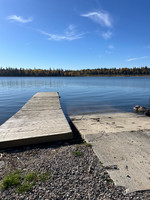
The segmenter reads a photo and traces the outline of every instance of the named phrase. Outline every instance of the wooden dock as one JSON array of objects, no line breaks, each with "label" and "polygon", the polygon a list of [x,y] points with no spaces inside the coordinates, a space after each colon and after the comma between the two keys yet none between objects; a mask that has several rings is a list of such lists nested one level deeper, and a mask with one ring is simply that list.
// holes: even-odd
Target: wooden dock
[{"label": "wooden dock", "polygon": [[48,142],[64,140],[71,139],[72,137],[72,132],[63,112],[60,103],[59,96],[57,92],[41,92],[35,94],[17,113],[0,126],[0,149],[5,148],[18,146],[34,144]]}]

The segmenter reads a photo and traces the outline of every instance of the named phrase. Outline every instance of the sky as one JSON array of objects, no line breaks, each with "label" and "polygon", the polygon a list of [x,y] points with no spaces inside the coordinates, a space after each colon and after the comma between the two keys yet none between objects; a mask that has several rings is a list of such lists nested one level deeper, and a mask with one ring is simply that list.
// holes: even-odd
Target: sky
[{"label": "sky", "polygon": [[119,68],[126,67],[130,68],[135,67],[150,66],[150,0],[0,0],[0,66],[3,67],[29,68],[54,69],[59,68],[64,69],[72,69],[74,70],[91,68]]}]

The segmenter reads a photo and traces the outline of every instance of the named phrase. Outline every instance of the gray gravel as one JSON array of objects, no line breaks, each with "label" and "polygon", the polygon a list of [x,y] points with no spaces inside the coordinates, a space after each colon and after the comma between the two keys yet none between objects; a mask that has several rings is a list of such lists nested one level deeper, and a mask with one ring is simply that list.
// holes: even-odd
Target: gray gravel
[{"label": "gray gravel", "polygon": [[[44,172],[51,171],[52,175],[51,179],[50,179],[45,182],[39,182],[34,186],[32,191],[22,194],[17,194],[13,188],[8,190],[0,191],[0,200],[9,200],[13,199],[26,200],[32,200],[36,199],[47,200],[64,200],[62,199],[71,200],[99,200],[112,200],[121,199],[125,200],[134,199],[138,199],[146,200],[150,199],[150,191],[136,192],[129,194],[125,195],[125,188],[115,186],[113,182],[106,171],[105,167],[101,164],[96,156],[93,151],[91,147],[85,144],[81,143],[75,139],[69,142],[31,146],[7,150],[0,152],[0,181],[7,174],[18,169],[26,171],[35,171]],[[82,153],[80,156],[76,156],[72,153],[75,151]]]}]

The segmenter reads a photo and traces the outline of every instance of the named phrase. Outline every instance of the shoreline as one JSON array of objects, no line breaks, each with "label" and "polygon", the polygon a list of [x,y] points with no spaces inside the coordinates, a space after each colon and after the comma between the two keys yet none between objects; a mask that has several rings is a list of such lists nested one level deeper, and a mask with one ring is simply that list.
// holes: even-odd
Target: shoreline
[{"label": "shoreline", "polygon": [[43,78],[48,77],[56,77],[54,78],[61,77],[66,77],[64,78],[69,77],[150,77],[150,75],[92,75],[78,76],[1,76],[0,74],[0,77],[23,77],[21,78],[28,77],[33,77],[40,78],[45,77]]}]

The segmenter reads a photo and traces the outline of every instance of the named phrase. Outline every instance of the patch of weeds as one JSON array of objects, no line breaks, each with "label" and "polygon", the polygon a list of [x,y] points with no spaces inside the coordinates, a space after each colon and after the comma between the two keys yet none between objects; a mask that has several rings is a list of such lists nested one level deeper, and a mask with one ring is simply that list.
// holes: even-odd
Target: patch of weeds
[{"label": "patch of weeds", "polygon": [[92,144],[87,142],[84,140],[82,144],[83,144],[88,147],[92,147]]},{"label": "patch of weeds", "polygon": [[22,185],[18,187],[17,192],[20,193],[24,193],[32,190],[32,188],[34,184],[33,183],[27,184],[29,183],[23,183]]},{"label": "patch of weeds", "polygon": [[90,143],[85,142],[87,141],[82,141],[84,142],[79,145],[84,145],[88,147],[92,147],[92,144]]},{"label": "patch of weeds", "polygon": [[88,147],[92,147],[92,144],[90,143],[86,143],[87,148]]},{"label": "patch of weeds", "polygon": [[47,172],[43,173],[38,176],[38,180],[42,182],[44,182],[49,179],[51,178],[51,173],[50,172]]},{"label": "patch of weeds", "polygon": [[0,187],[0,189],[4,190],[10,187],[12,187],[20,185],[21,181],[21,175],[20,171],[15,171],[15,172],[8,174],[10,175],[5,176],[1,182]]},{"label": "patch of weeds", "polygon": [[78,151],[73,151],[72,154],[77,157],[79,156],[83,156],[84,154],[82,152]]},{"label": "patch of weeds", "polygon": [[103,169],[104,167],[103,162],[100,161],[100,164]]},{"label": "patch of weeds", "polygon": [[37,172],[31,172],[27,173],[25,177],[25,181],[31,182],[36,180],[37,178]]},{"label": "patch of weeds", "polygon": [[34,172],[29,172],[26,174],[24,174],[20,171],[16,171],[12,173],[11,173],[3,178],[3,179],[0,184],[0,189],[3,190],[8,189],[12,187],[15,187],[17,192],[20,193],[22,193],[27,192],[32,190],[33,185],[37,184],[36,183],[41,181],[42,182],[46,181],[46,180],[51,178],[51,173],[49,172],[42,173]]},{"label": "patch of weeds", "polygon": [[21,185],[21,186],[18,187],[17,190],[18,193],[24,193],[32,190],[33,184],[34,186],[37,181],[38,181],[37,176],[37,172],[29,172],[23,177],[23,181]]}]

